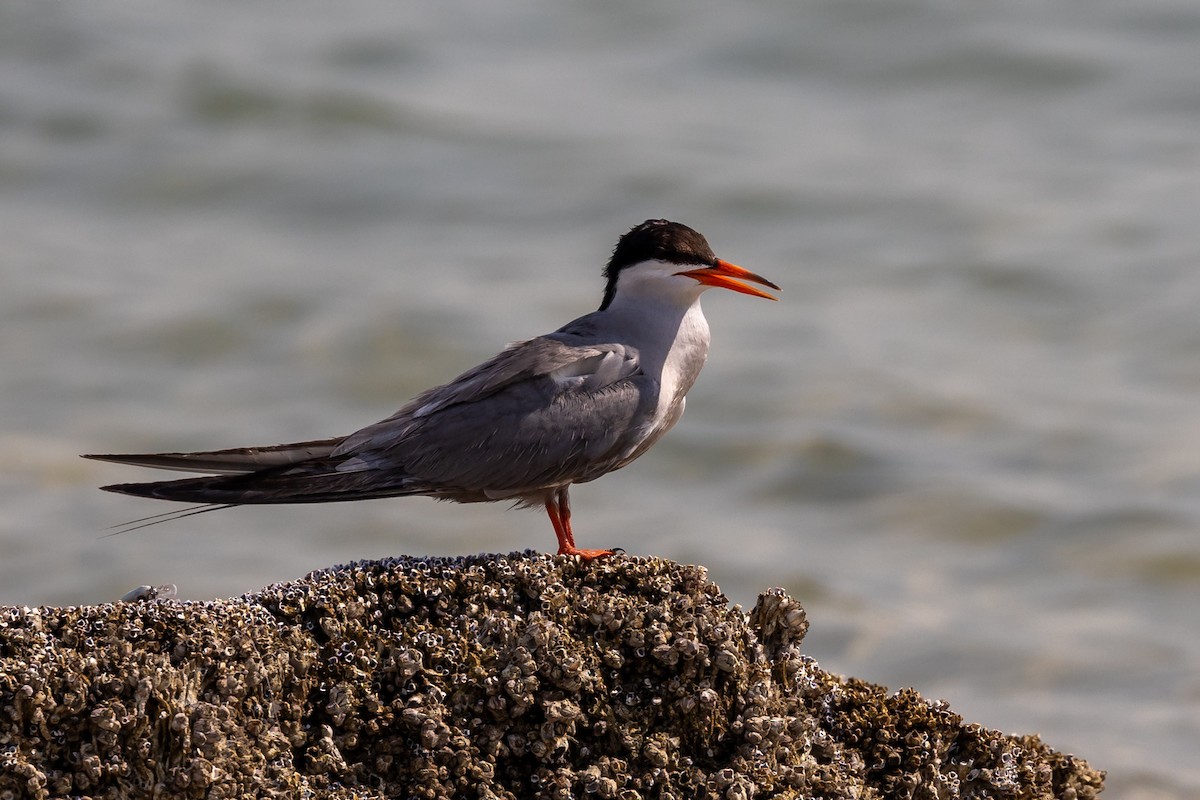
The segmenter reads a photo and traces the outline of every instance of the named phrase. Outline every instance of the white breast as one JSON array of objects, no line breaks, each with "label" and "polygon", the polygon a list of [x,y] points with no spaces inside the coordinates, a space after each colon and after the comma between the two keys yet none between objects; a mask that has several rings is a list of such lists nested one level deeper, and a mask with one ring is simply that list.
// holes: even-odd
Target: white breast
[{"label": "white breast", "polygon": [[682,413],[682,405],[685,397],[697,378],[706,359],[710,340],[709,328],[698,301],[689,308],[682,319],[666,352],[660,367],[660,395],[652,429],[668,428],[676,422]]},{"label": "white breast", "polygon": [[628,455],[630,460],[643,452],[676,423],[682,414],[685,396],[694,383],[706,359],[710,338],[709,328],[698,299],[706,287],[691,278],[679,275],[680,265],[650,260],[620,272],[617,291],[609,307],[599,313],[609,334],[635,348],[638,352],[641,371],[658,381],[659,393],[654,411],[642,420]]}]

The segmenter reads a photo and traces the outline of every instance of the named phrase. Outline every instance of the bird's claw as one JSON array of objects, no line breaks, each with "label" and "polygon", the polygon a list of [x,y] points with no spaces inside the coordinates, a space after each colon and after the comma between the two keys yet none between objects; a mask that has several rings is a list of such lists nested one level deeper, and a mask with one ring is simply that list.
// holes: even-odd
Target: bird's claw
[{"label": "bird's claw", "polygon": [[560,547],[558,555],[575,556],[585,563],[598,559],[610,557],[619,553],[625,553],[624,548],[606,549],[580,549],[572,547]]}]

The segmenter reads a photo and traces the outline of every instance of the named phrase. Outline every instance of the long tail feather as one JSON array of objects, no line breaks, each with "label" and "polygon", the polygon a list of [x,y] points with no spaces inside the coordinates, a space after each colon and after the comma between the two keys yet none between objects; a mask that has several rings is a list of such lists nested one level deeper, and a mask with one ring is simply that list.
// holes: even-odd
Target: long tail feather
[{"label": "long tail feather", "polygon": [[107,538],[118,535],[208,512],[235,507],[231,505],[198,505],[141,518],[109,527],[109,532],[99,538]]},{"label": "long tail feather", "polygon": [[415,481],[398,471],[360,470],[339,471],[346,457],[329,457],[344,438],[326,440],[258,448],[243,448],[208,452],[145,454],[89,455],[85,458],[167,469],[219,473],[214,475],[165,481],[118,484],[99,487],[106,491],[146,498],[199,504],[190,507],[144,517],[114,526],[107,537],[215,510],[250,504],[290,504],[334,502],[431,493],[438,489]]},{"label": "long tail feather", "polygon": [[335,502],[430,493],[430,487],[415,483],[405,475],[356,472],[341,473],[328,468],[327,463],[317,462],[311,466],[281,467],[253,473],[192,478],[168,481],[109,485],[100,487],[104,491],[154,499],[195,503],[206,505],[288,504]]}]

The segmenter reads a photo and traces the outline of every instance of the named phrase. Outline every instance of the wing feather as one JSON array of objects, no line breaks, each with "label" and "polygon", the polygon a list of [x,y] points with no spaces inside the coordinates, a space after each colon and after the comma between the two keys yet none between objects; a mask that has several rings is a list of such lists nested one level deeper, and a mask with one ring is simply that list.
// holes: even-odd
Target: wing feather
[{"label": "wing feather", "polygon": [[216,473],[216,477],[102,487],[110,491],[156,498],[220,504],[325,502],[421,493],[466,502],[525,496],[549,487],[590,480],[627,462],[638,453],[658,402],[659,382],[641,372],[636,349],[622,345],[584,343],[567,330],[515,344],[446,385],[426,391],[388,418],[345,437],[291,444],[207,452],[85,456],[95,459],[168,469]]},{"label": "wing feather", "polygon": [[569,345],[553,334],[514,343],[492,358],[443,385],[423,392],[391,416],[350,435],[333,451],[333,455],[383,448],[407,435],[415,423],[457,405],[472,405],[520,383],[549,380],[568,389],[579,387],[594,391],[640,372],[636,349],[617,344],[587,346]]},{"label": "wing feather", "polygon": [[332,454],[349,456],[338,471],[399,471],[425,484],[488,498],[510,496],[557,484],[589,480],[609,470],[640,440],[642,422],[650,417],[657,404],[658,382],[640,371],[636,350],[619,344],[573,345],[554,334],[516,344],[445,386],[424,393],[389,418],[349,436]]},{"label": "wing feather", "polygon": [[215,474],[228,474],[249,473],[269,468],[327,456],[341,443],[344,437],[323,440],[259,447],[235,448],[217,451],[182,453],[137,454],[86,454],[81,457],[89,459],[169,470]]}]

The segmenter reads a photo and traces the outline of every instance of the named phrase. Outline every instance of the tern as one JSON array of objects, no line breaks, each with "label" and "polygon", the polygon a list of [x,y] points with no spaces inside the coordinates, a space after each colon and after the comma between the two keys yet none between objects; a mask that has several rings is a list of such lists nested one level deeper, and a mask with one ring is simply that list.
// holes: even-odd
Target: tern
[{"label": "tern", "polygon": [[316,503],[418,495],[459,502],[510,501],[521,507],[544,506],[558,539],[558,553],[589,560],[613,555],[617,550],[576,548],[571,522],[569,488],[622,468],[643,454],[677,423],[709,350],[710,332],[699,302],[702,293],[713,286],[772,300],[776,298],[750,283],[780,289],[767,279],[717,257],[702,234],[680,223],[659,219],[642,222],[620,238],[605,269],[606,286],[600,308],[546,335],[518,342],[446,384],[425,391],[389,417],[347,436],[297,443],[202,452],[145,454],[88,454],[85,458],[156,468],[204,473],[205,477],[103,486],[104,491],[201,505],[197,508],[146,518],[172,517],[247,504]]}]

